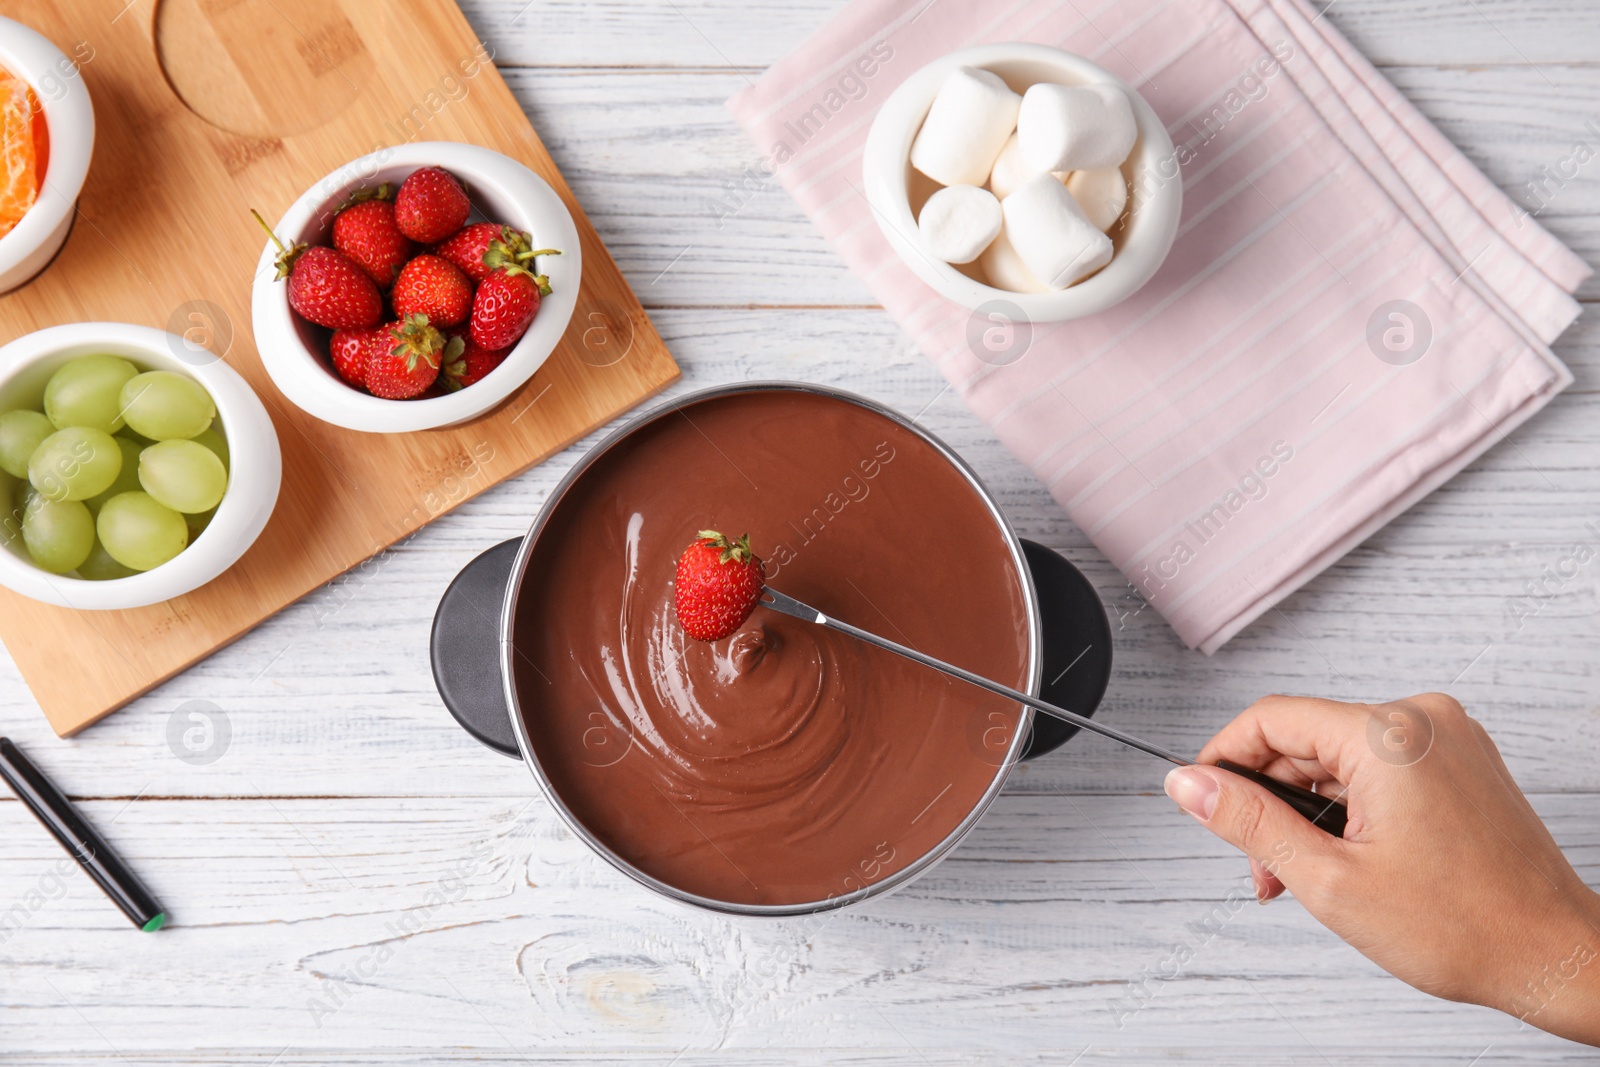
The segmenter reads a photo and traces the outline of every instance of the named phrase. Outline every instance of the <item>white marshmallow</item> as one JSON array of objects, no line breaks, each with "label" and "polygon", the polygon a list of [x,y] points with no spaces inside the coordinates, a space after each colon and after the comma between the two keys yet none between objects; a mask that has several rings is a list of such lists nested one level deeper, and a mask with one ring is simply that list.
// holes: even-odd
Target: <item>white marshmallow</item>
[{"label": "white marshmallow", "polygon": [[990,191],[973,185],[951,185],[937,191],[925,203],[917,220],[924,245],[936,257],[950,264],[965,264],[977,259],[998,235],[1002,226],[1001,204]]},{"label": "white marshmallow", "polygon": [[[1021,153],[1018,137],[1014,132],[1006,142],[995,162],[989,176],[988,187],[997,198],[1004,199],[1039,172],[1027,164]],[[1068,176],[1065,171],[1055,175],[1064,181]]]},{"label": "white marshmallow", "polygon": [[1127,204],[1129,194],[1127,178],[1119,168],[1101,169],[1076,171],[1066,180],[1066,186],[1090,222],[1104,232],[1109,232],[1120,218]]},{"label": "white marshmallow", "polygon": [[983,185],[1010,133],[1015,129],[1021,99],[996,73],[964,65],[953,70],[943,82],[911,147],[910,162],[917,170],[944,185]]},{"label": "white marshmallow", "polygon": [[1129,155],[1138,136],[1130,100],[1123,91],[1112,85],[1069,86],[1040,82],[1028,88],[1020,107],[1017,123],[1021,151],[1027,164],[1036,171],[1099,169],[1119,167]]},{"label": "white marshmallow", "polygon": [[991,286],[1013,292],[1040,293],[1051,291],[1036,278],[1020,258],[1004,230],[1002,231],[981,255],[979,262]]},{"label": "white marshmallow", "polygon": [[1114,252],[1110,239],[1090,222],[1063,183],[1050,174],[1039,174],[1002,202],[1004,230],[1022,261],[1039,281],[1053,289],[1066,288],[1109,263]]}]

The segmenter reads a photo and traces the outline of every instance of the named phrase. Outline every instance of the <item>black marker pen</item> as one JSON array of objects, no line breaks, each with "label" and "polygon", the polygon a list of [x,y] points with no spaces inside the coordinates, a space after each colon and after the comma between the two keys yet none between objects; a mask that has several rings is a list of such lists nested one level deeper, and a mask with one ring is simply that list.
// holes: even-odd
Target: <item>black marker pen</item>
[{"label": "black marker pen", "polygon": [[0,775],[25,805],[134,924],[147,932],[160,930],[168,917],[148,891],[65,797],[21,752],[9,739],[0,736]]}]

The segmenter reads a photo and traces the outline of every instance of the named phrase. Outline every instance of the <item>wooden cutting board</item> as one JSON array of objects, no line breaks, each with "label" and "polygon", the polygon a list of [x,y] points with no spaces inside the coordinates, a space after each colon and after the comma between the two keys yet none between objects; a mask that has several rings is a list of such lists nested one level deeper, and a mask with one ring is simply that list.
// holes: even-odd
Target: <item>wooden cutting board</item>
[{"label": "wooden cutting board", "polygon": [[[55,263],[28,286],[0,298],[0,341],[54,324],[88,320],[127,321],[202,337],[256,388],[276,424],[284,459],[283,487],[275,514],[259,540],[229,572],[190,595],[145,609],[74,613],[0,590],[0,635],[58,735],[72,734],[235,639],[265,618],[492,485],[521,472],[677,379],[677,367],[476,35],[452,0],[49,0],[4,3],[3,13],[39,29],[79,61],[96,110],[98,143],[72,234]],[[492,413],[461,427],[403,435],[365,435],[327,425],[296,409],[272,386],[253,345],[249,313],[251,281],[263,238],[247,209],[274,220],[310,185],[350,159],[387,145],[420,140],[453,140],[482,144],[522,161],[555,187],[575,219],[583,247],[583,286],[572,322],[555,353],[527,385]]]}]

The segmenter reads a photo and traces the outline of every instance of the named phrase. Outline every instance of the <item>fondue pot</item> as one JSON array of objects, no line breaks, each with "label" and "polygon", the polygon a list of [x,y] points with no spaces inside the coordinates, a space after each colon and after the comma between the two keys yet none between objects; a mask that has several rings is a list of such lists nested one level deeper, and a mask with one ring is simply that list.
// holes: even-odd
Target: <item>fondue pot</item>
[{"label": "fondue pot", "polygon": [[[670,899],[727,914],[779,916],[809,914],[850,905],[892,891],[928,870],[960,842],[999,793],[1017,761],[1036,758],[1063,745],[1077,728],[1021,707],[1016,729],[998,730],[975,710],[967,744],[993,772],[980,798],[943,839],[899,870],[842,894],[796,903],[754,903],[716,899],[680,889],[635,866],[586,826],[560,794],[531,737],[550,697],[518,681],[517,611],[536,546],[555,515],[600,459],[668,416],[679,416],[707,401],[758,393],[803,393],[853,405],[922,439],[969,484],[983,503],[1010,556],[1026,604],[1028,693],[1088,716],[1093,713],[1105,692],[1111,669],[1111,628],[1097,592],[1069,561],[1040,545],[1017,537],[991,493],[964,461],[941,441],[899,413],[854,394],[811,384],[758,382],[702,390],[664,403],[611,433],[578,462],[552,492],[526,536],[493,546],[468,564],[444,593],[435,617],[431,639],[431,663],[440,698],[459,724],[483,745],[525,762],[548,800],[578,837],[618,870]],[[624,740],[620,760],[635,740]]]}]

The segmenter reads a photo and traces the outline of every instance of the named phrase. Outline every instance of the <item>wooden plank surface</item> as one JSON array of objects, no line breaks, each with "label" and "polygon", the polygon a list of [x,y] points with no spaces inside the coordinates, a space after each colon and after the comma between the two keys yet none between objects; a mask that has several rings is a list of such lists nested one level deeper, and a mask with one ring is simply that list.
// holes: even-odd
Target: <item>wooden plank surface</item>
[{"label": "wooden plank surface", "polygon": [[[0,299],[0,331],[7,335],[86,318],[190,329],[184,312],[204,300],[212,337],[232,339],[221,356],[255,386],[276,426],[284,459],[283,487],[273,519],[242,560],[224,575],[189,595],[137,610],[85,614],[0,591],[0,635],[58,734],[71,734],[222,646],[273,613],[470,497],[524,469],[634,405],[676,377],[676,367],[481,44],[452,3],[340,3],[335,0],[253,0],[229,5],[177,0],[152,13],[122,0],[22,3],[6,10],[60,42],[86,41],[82,73],[98,111],[95,156],[72,236],[56,262],[33,283]],[[532,379],[492,413],[456,428],[401,435],[362,434],[328,425],[296,409],[268,380],[250,335],[249,297],[262,237],[248,218],[250,206],[276,219],[303,190],[358,154],[422,136],[480,143],[525,162],[557,190],[577,222],[585,269],[577,311],[556,352]],[[628,357],[604,362],[584,346],[598,316],[635,337]]]},{"label": "wooden plank surface", "polygon": [[[1511,1019],[1451,1034],[1452,1008],[1392,982],[1294,906],[1222,908],[1230,892],[1250,891],[1247,866],[1229,847],[1208,839],[1174,857],[1160,840],[1172,817],[1166,798],[1079,797],[1073,826],[1056,820],[1057,797],[1004,796],[959,853],[907,889],[871,906],[806,921],[743,922],[689,913],[626,884],[532,799],[272,801],[276,823],[258,823],[252,800],[207,803],[216,821],[247,820],[252,835],[216,835],[206,856],[181,843],[195,831],[193,802],[172,801],[91,803],[86,808],[161,872],[152,889],[172,900],[198,878],[208,884],[159,939],[128,936],[119,952],[60,950],[64,931],[97,931],[103,942],[124,932],[92,888],[72,882],[10,934],[8,980],[28,1011],[8,1013],[7,1049],[68,1050],[81,1023],[72,1005],[118,1003],[121,1019],[111,1040],[130,1058],[171,1048],[171,1004],[206,1020],[195,1050],[218,1049],[228,1034],[281,1032],[278,1050],[308,1051],[295,1038],[311,1032],[319,1049],[415,1049],[452,1030],[470,1049],[523,1051],[535,1063],[543,1049],[594,1040],[598,1052],[664,1064],[682,1052],[724,1050],[727,1060],[808,1046],[903,1054],[920,1063],[906,1043],[1012,1054],[1162,1040],[1216,1054],[1275,1044],[1304,1056],[1370,1062],[1352,1040],[1350,1017],[1386,1039],[1393,1059],[1450,1053],[1466,1064],[1496,1033],[1533,1058],[1562,1052],[1557,1038],[1519,1036]],[[0,812],[0,898],[25,895],[59,860],[13,808]],[[1540,810],[1590,877],[1600,877],[1600,833],[1580,798],[1541,798]],[[1155,971],[1176,942],[1191,943],[1196,958],[1175,977],[1158,979],[1148,1005],[1126,995],[1125,983]]]},{"label": "wooden plank surface", "polygon": [[[1159,791],[1161,767],[1090,738],[1023,769],[973,837],[923,882],[830,924],[736,924],[663,906],[592,859],[537,798],[527,771],[462,736],[434,697],[426,663],[427,626],[442,588],[475,552],[519,533],[593,436],[459,507],[359,571],[320,589],[233,645],[70,742],[54,740],[11,664],[0,660],[0,728],[34,752],[160,889],[180,925],[142,940],[77,875],[0,949],[0,1063],[382,1065],[456,1062],[612,1064],[1381,1064],[1443,1066],[1597,1062],[1597,1055],[1484,1010],[1432,1001],[1383,975],[1285,900],[1230,921],[1185,975],[1119,1028],[1110,1008],[1245,877],[1239,858],[1174,813]],[[840,6],[838,2],[477,0],[466,11],[686,372],[674,392],[725,381],[782,376],[840,384],[924,417],[993,487],[1022,533],[1067,553],[1089,576],[1116,617],[1117,674],[1104,713],[1123,727],[1193,750],[1238,708],[1271,689],[1376,698],[1444,686],[1489,723],[1513,770],[1591,885],[1600,883],[1600,785],[1594,767],[1600,744],[1600,576],[1585,569],[1518,632],[1510,604],[1600,513],[1600,325],[1583,321],[1556,346],[1579,378],[1548,410],[1210,659],[1183,650],[1014,459],[962,408],[776,187],[719,223],[703,204],[755,158],[721,101]],[[1566,149],[1592,112],[1600,29],[1587,0],[1339,0],[1328,14],[1498,182],[1511,191]],[[309,1003],[423,903],[460,862],[465,886],[330,1016],[315,1016]],[[13,802],[0,802],[0,906],[44,888],[58,854]],[[1600,261],[1600,172],[1585,171],[1544,219],[1593,262]],[[178,760],[166,739],[175,712],[199,699],[227,717],[232,740],[214,764]]]}]

